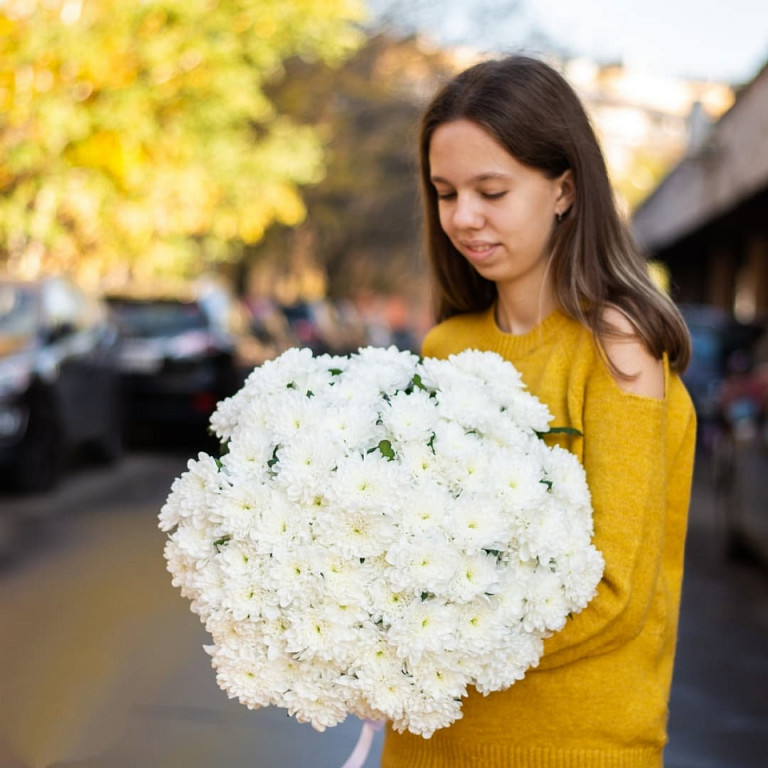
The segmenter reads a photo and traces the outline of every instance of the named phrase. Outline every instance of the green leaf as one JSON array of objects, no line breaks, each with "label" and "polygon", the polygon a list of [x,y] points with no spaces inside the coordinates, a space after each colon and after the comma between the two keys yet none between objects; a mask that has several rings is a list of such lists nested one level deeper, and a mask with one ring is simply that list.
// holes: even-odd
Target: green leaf
[{"label": "green leaf", "polygon": [[378,449],[384,457],[391,461],[395,459],[395,453],[389,440],[381,440],[378,446]]},{"label": "green leaf", "polygon": [[560,434],[577,437],[583,437],[583,433],[578,429],[570,427],[553,427],[546,431],[536,433],[539,438],[543,438],[548,436]]}]

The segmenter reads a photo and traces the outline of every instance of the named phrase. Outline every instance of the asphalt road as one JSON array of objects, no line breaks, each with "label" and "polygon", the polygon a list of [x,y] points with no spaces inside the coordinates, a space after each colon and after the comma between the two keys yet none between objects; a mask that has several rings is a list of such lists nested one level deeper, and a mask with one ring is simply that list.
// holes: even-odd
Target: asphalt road
[{"label": "asphalt road", "polygon": [[[173,478],[181,472],[194,449],[182,448],[135,452],[113,469],[76,468],[53,495],[37,497],[0,495],[0,504],[25,520],[26,537],[15,556],[0,569],[0,768],[320,768],[341,766],[356,741],[360,724],[354,719],[321,735],[287,717],[281,709],[249,711],[220,692],[202,646],[207,640],[198,620],[171,584],[162,555],[164,537],[156,526],[156,516]],[[672,700],[667,768],[763,768],[768,738],[768,576],[748,566],[726,562],[720,550],[712,507],[704,477],[698,482],[693,511],[677,670]],[[379,768],[375,753],[366,768]]]}]

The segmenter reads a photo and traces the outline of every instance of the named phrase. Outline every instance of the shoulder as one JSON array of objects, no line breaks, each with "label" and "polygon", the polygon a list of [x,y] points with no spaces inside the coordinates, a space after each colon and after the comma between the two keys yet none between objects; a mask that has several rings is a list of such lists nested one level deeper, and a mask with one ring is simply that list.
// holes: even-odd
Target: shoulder
[{"label": "shoulder", "polygon": [[607,327],[608,332],[602,340],[602,347],[609,365],[610,372],[617,385],[624,391],[638,395],[659,399],[663,399],[665,395],[665,376],[663,359],[655,358],[638,334],[637,330],[628,317],[616,307],[606,307],[602,313],[602,320]]}]

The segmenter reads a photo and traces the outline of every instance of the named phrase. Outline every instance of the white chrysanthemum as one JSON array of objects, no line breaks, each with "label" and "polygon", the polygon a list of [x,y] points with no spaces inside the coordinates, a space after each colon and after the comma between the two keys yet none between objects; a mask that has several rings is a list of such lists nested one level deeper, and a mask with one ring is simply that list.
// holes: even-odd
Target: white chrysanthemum
[{"label": "white chrysanthemum", "polygon": [[268,480],[270,467],[269,463],[273,458],[276,446],[273,435],[262,427],[251,425],[247,428],[238,429],[237,438],[232,440],[228,445],[228,451],[221,459],[222,467],[225,471],[230,482],[243,484],[264,481]]},{"label": "white chrysanthemum", "polygon": [[502,412],[501,406],[488,398],[487,393],[482,391],[480,382],[467,383],[465,386],[463,382],[440,390],[437,396],[438,409],[442,418],[462,426],[468,430],[472,430],[485,434]]},{"label": "white chrysanthemum", "polygon": [[347,369],[347,375],[357,380],[364,381],[375,381],[380,393],[390,393],[404,389],[409,385],[413,377],[418,359],[416,355],[407,351],[402,351],[392,346],[386,349],[373,347],[361,348],[356,356],[352,358]]},{"label": "white chrysanthemum", "polygon": [[518,527],[518,543],[520,556],[527,559],[536,559],[542,563],[549,565],[557,562],[560,556],[564,553],[569,541],[567,512],[551,503],[546,514],[537,514],[537,510],[525,515],[525,522]]},{"label": "white chrysanthemum", "polygon": [[356,681],[355,688],[363,698],[370,702],[371,707],[382,712],[388,718],[393,719],[402,718],[409,707],[410,698],[414,695],[414,680],[406,665],[389,644],[380,639],[375,645],[365,648],[365,656],[360,658],[359,665],[352,667]]},{"label": "white chrysanthemum", "polygon": [[278,459],[273,468],[275,475],[275,484],[290,501],[304,505],[313,503],[317,497],[322,497],[324,487],[328,484],[328,479],[337,462],[337,457],[328,451],[326,445],[321,441],[313,439],[314,435],[300,433],[279,449]]},{"label": "white chrysanthemum", "polygon": [[601,553],[594,547],[582,541],[577,543],[572,542],[565,557],[560,558],[558,563],[561,569],[565,596],[572,607],[572,613],[582,610],[597,593],[597,585],[603,572],[605,563]]},{"label": "white chrysanthemum", "polygon": [[353,606],[346,606],[335,604],[305,604],[300,612],[294,611],[291,617],[292,621],[285,633],[286,652],[298,658],[307,659],[315,658],[329,662],[339,658],[341,652],[349,654],[358,634],[357,629],[362,617],[361,611]]},{"label": "white chrysanthemum", "polygon": [[542,432],[547,430],[552,417],[546,405],[526,391],[519,372],[499,355],[491,352],[482,352],[475,350],[467,350],[451,357],[450,361],[460,369],[476,376],[482,380],[483,387],[488,396],[498,403],[506,411],[511,411],[515,422],[535,431]]},{"label": "white chrysanthemum", "polygon": [[524,510],[536,510],[549,504],[547,478],[535,456],[500,449],[495,455],[489,458],[490,469],[489,474],[494,480],[489,492],[496,494],[506,509],[514,513]]},{"label": "white chrysanthemum", "polygon": [[393,447],[396,449],[398,461],[409,478],[412,488],[416,488],[423,482],[428,482],[432,484],[437,484],[442,480],[439,469],[439,462],[431,445],[431,434],[428,442],[398,443]]},{"label": "white chrysanthemum", "polygon": [[[325,597],[339,604],[361,604],[360,591],[369,579],[375,579],[378,573],[371,570],[371,561],[369,557],[368,571],[361,569],[361,564],[357,561],[353,560],[338,549],[331,546],[319,546],[313,560],[313,566],[322,577]],[[366,602],[364,607],[369,608]]]},{"label": "white chrysanthemum", "polygon": [[484,436],[487,442],[516,452],[525,454],[531,452],[531,445],[535,442],[540,442],[538,431],[531,428],[522,428],[519,422],[506,410],[498,413],[495,419],[487,423]]},{"label": "white chrysanthemum", "polygon": [[403,483],[403,478],[397,462],[390,461],[377,450],[363,455],[357,454],[341,457],[336,465],[336,471],[330,476],[326,493],[330,505],[341,508],[346,506],[370,511],[390,512],[398,508],[403,495],[407,490]]},{"label": "white chrysanthemum", "polygon": [[195,459],[188,460],[187,471],[173,482],[170,494],[159,515],[159,524],[162,531],[169,531],[179,524],[184,518],[205,516],[215,503],[215,498],[222,486],[222,479],[218,472],[218,465],[212,457],[202,453]]},{"label": "white chrysanthemum", "polygon": [[486,599],[479,599],[472,602],[457,606],[455,632],[459,642],[459,647],[467,650],[473,655],[479,655],[492,654],[499,646],[510,629],[505,616],[495,601]]},{"label": "white chrysanthemum", "polygon": [[542,462],[552,483],[552,492],[556,499],[565,505],[579,507],[582,515],[582,524],[590,525],[591,516],[590,493],[587,484],[585,473],[576,456],[556,445],[542,455]]},{"label": "white chrysanthemum", "polygon": [[456,546],[465,552],[499,551],[507,547],[513,530],[514,516],[503,506],[499,504],[498,499],[487,494],[479,494],[472,499],[472,503],[465,503],[463,498],[453,499],[445,507],[447,515],[446,530],[450,531]]},{"label": "white chrysanthemum", "polygon": [[193,594],[191,606],[192,611],[198,614],[204,622],[212,615],[215,615],[221,611],[229,585],[225,575],[214,558],[208,558],[202,567],[198,567],[190,579],[190,586]]},{"label": "white chrysanthemum", "polygon": [[224,580],[223,588],[224,592],[219,601],[222,609],[227,610],[235,620],[256,619],[262,615],[263,607],[272,602],[272,594],[265,586],[261,559],[249,544],[231,541],[222,547],[212,562],[216,564]]},{"label": "white chrysanthemum", "polygon": [[366,404],[363,413],[356,407],[350,407],[349,401],[336,404],[336,399],[326,407],[317,428],[316,433],[323,436],[317,443],[334,459],[350,451],[361,451],[366,452],[378,445],[383,436],[383,430],[378,422],[377,409],[373,406],[380,404],[377,396],[370,404]]},{"label": "white chrysanthemum", "polygon": [[363,560],[376,557],[385,553],[397,534],[397,529],[391,516],[380,511],[355,507],[343,508],[332,510],[329,514],[317,519],[315,526],[316,534],[329,546],[333,546],[336,551],[348,559],[357,558]]},{"label": "white chrysanthemum", "polygon": [[258,553],[265,555],[291,548],[300,548],[310,542],[312,537],[311,518],[306,515],[297,515],[295,506],[285,496],[276,489],[270,489],[269,496],[265,494],[260,505],[258,522],[248,533],[248,537],[253,543]]},{"label": "white chrysanthemum", "polygon": [[197,595],[194,578],[198,571],[198,559],[190,556],[180,548],[174,538],[169,538],[166,542],[164,548],[164,555],[167,565],[167,569],[172,575],[172,586],[180,588],[182,596],[194,599]]},{"label": "white chrysanthemum", "polygon": [[398,442],[426,445],[430,439],[435,418],[436,404],[427,392],[417,389],[407,395],[403,390],[393,395],[381,410],[381,418],[384,426],[390,436]]},{"label": "white chrysanthemum", "polygon": [[478,668],[475,679],[475,686],[479,692],[485,694],[504,689],[512,685],[517,681],[523,679],[527,670],[537,665],[544,649],[542,635],[516,629],[505,633],[504,637],[492,654],[488,654],[483,665]]},{"label": "white chrysanthemum", "polygon": [[458,552],[456,547],[450,543],[443,531],[435,530],[410,538],[394,542],[386,554],[386,562],[393,566],[389,571],[389,581],[394,591],[417,595],[424,593],[443,594],[448,590],[456,575],[458,566]]},{"label": "white chrysanthemum", "polygon": [[381,392],[375,380],[369,379],[356,379],[349,376],[339,376],[324,399],[330,411],[332,409],[345,411],[349,414],[354,414],[356,419],[365,423],[357,426],[361,429],[371,430],[378,427],[378,412],[383,405]]},{"label": "white chrysanthemum", "polygon": [[421,480],[412,489],[408,497],[408,505],[407,514],[400,521],[399,529],[401,533],[401,541],[406,541],[410,537],[417,537],[439,530],[449,533],[453,530],[454,521],[452,513],[456,505],[454,496],[447,488],[436,483],[427,478]]},{"label": "white chrysanthemum", "polygon": [[561,630],[568,616],[569,610],[560,578],[554,569],[542,564],[537,569],[535,578],[531,579],[528,584],[529,590],[526,597],[525,614],[522,621],[524,629],[528,632],[537,632],[541,633]]},{"label": "white chrysanthemum", "polygon": [[214,640],[214,649],[216,653],[233,658],[238,658],[244,653],[248,653],[250,649],[254,649],[254,653],[266,653],[262,643],[263,635],[259,623],[250,621],[235,621],[229,616],[223,613],[216,613],[205,619],[205,628]]},{"label": "white chrysanthemum", "polygon": [[499,588],[493,598],[493,603],[506,626],[511,627],[519,625],[524,615],[530,580],[534,579],[537,565],[535,561],[520,561],[512,554],[507,560],[505,567],[499,568]]},{"label": "white chrysanthemum", "polygon": [[[326,728],[335,726],[344,721],[349,710],[349,702],[345,696],[345,688],[326,684],[328,679],[338,678],[338,672],[332,664],[325,670],[318,664],[317,660],[313,660],[312,667],[294,681],[293,687],[283,693],[282,700],[291,715],[295,716],[298,722],[311,723],[315,729],[321,732]],[[314,679],[306,673],[314,671]],[[318,695],[321,690],[323,695]]]},{"label": "white chrysanthemum", "polygon": [[392,624],[411,602],[415,599],[421,599],[420,597],[397,590],[385,579],[378,578],[366,582],[367,609],[371,620],[375,623],[383,625],[387,627]]},{"label": "white chrysanthemum", "polygon": [[467,432],[463,426],[451,421],[440,421],[435,426],[432,444],[437,457],[439,470],[449,484],[460,487],[463,483],[468,482],[468,465],[472,460],[476,466],[480,466],[484,446],[480,437],[476,434]]},{"label": "white chrysanthemum", "polygon": [[242,416],[245,397],[239,396],[233,396],[220,401],[211,417],[210,425],[213,431],[220,440],[226,440],[231,437]]},{"label": "white chrysanthemum", "polygon": [[410,664],[409,667],[415,683],[418,688],[429,696],[438,700],[449,699],[460,699],[466,695],[467,691],[468,677],[460,667],[452,662],[452,656],[456,656],[455,652],[443,649],[439,654],[426,654],[417,662]]},{"label": "white chrysanthemum", "polygon": [[455,631],[456,607],[438,600],[427,599],[410,602],[388,629],[388,641],[395,646],[397,655],[411,663],[417,663],[424,655],[454,650],[457,646]]},{"label": "white chrysanthemum", "polygon": [[494,594],[498,591],[499,577],[499,570],[495,556],[487,554],[481,550],[470,553],[461,553],[457,559],[454,576],[445,593],[448,599],[460,603],[466,603],[480,596]]},{"label": "white chrysanthemum", "polygon": [[175,532],[170,535],[171,540],[173,540],[179,549],[186,557],[196,561],[205,560],[215,554],[215,540],[212,534],[213,527],[199,527],[191,525],[179,526]]},{"label": "white chrysanthemum", "polygon": [[323,590],[323,583],[322,576],[316,569],[313,563],[308,563],[301,547],[290,546],[287,541],[282,548],[276,548],[270,556],[269,568],[264,569],[264,585],[275,592],[281,607],[288,607],[295,599],[303,605],[322,594]]},{"label": "white chrysanthemum", "polygon": [[530,394],[524,392],[506,404],[505,412],[517,423],[527,425],[528,429],[542,433],[548,431],[552,416],[546,405]]},{"label": "white chrysanthemum", "polygon": [[242,541],[247,540],[251,531],[258,526],[261,514],[265,506],[269,504],[271,496],[268,486],[257,483],[251,483],[225,487],[222,491],[217,504],[211,516],[222,536],[233,536]]},{"label": "white chrysanthemum", "polygon": [[278,359],[266,361],[249,375],[244,388],[249,397],[258,398],[267,394],[281,393],[290,388],[303,394],[310,391],[314,373],[320,368],[327,370],[325,366],[314,357],[310,349],[304,348],[292,348],[283,353]]},{"label": "white chrysanthemum", "polygon": [[509,687],[539,661],[545,638],[592,598],[603,570],[602,557],[592,545],[591,505],[582,467],[574,457],[537,439],[550,420],[547,408],[525,390],[517,371],[496,354],[469,351],[448,360],[423,360],[397,350],[366,348],[348,358],[314,355],[308,350],[292,350],[254,370],[238,393],[220,404],[210,422],[227,450],[220,462],[202,453],[173,485],[158,522],[169,535],[164,554],[173,579],[213,637],[210,653],[220,687],[249,707],[277,705],[320,730],[342,721],[347,714],[391,720],[393,727],[427,736],[461,717],[461,699],[470,683],[484,693]]},{"label": "white chrysanthemum", "polygon": [[274,700],[273,691],[264,684],[264,676],[270,666],[265,654],[258,644],[239,642],[230,646],[223,647],[216,645],[206,646],[205,650],[212,656],[212,664],[217,672],[217,682],[221,688],[227,692],[231,698],[238,698],[251,709],[271,705]]},{"label": "white chrysanthemum", "polygon": [[486,387],[493,388],[501,393],[505,393],[508,398],[516,397],[524,388],[521,375],[514,366],[510,366],[500,355],[494,352],[485,352],[469,349],[449,357],[450,363],[458,369],[479,378]]},{"label": "white chrysanthemum", "polygon": [[437,395],[437,401],[440,402],[440,396],[453,389],[474,392],[477,397],[482,399],[484,393],[480,390],[482,382],[474,373],[462,370],[452,361],[433,358],[425,358],[422,362],[420,374],[423,383],[429,391],[434,391]]},{"label": "white chrysanthemum", "polygon": [[436,730],[446,727],[462,717],[460,699],[446,696],[437,698],[426,693],[412,696],[409,702],[409,709],[406,717],[393,720],[392,725],[395,730],[401,732],[407,729],[426,738],[430,738]]},{"label": "white chrysanthemum", "polygon": [[306,428],[310,428],[317,416],[318,412],[322,410],[317,401],[296,389],[288,389],[278,398],[271,398],[268,409],[265,409],[265,429],[274,436],[274,441],[278,445],[292,438]]}]

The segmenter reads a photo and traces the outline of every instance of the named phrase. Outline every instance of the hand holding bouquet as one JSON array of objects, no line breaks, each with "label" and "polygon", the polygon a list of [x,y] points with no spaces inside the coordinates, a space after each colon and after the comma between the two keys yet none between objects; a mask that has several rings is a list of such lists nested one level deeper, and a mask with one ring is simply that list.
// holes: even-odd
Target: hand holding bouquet
[{"label": "hand holding bouquet", "polygon": [[427,736],[461,717],[461,700],[470,684],[484,693],[507,688],[539,662],[544,639],[589,603],[602,573],[603,559],[592,544],[591,504],[583,470],[575,456],[540,439],[552,417],[544,405],[525,390],[516,368],[493,353],[468,351],[447,360],[425,359],[394,349],[366,348],[349,357],[312,356],[310,350],[291,350],[254,371],[240,392],[220,404],[211,422],[227,451],[219,460],[202,453],[175,483],[160,516],[160,527],[169,533],[165,554],[174,581],[212,635],[211,654],[221,688],[250,708],[278,705],[320,730],[343,721],[347,714],[390,720],[395,728]]}]

